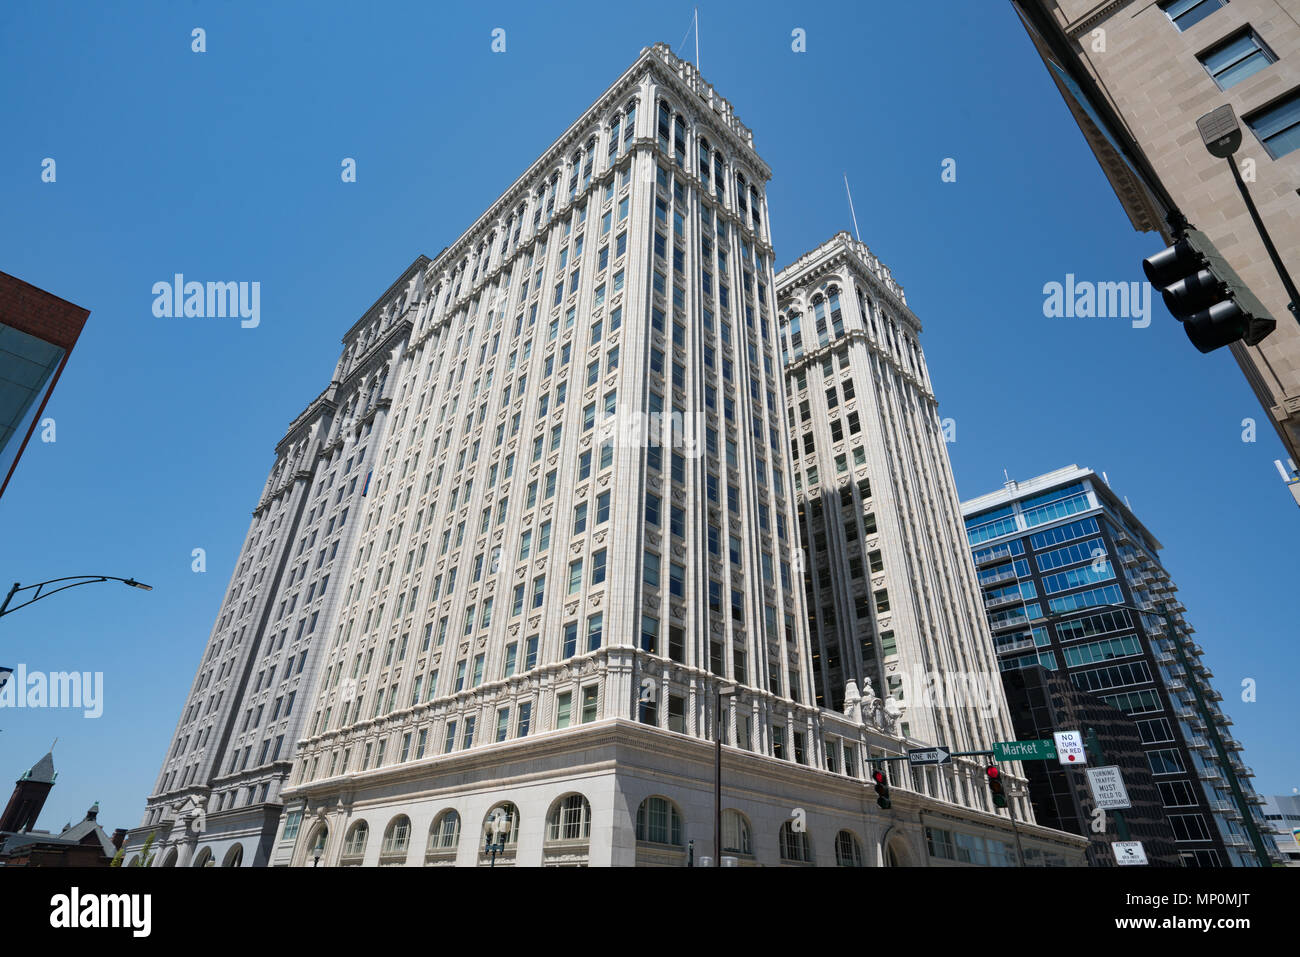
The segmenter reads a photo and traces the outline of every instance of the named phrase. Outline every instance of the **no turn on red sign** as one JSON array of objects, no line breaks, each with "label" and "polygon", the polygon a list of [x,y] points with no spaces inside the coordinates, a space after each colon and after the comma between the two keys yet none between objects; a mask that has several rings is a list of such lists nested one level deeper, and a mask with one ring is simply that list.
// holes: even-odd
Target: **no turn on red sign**
[{"label": "no turn on red sign", "polygon": [[1059,762],[1064,766],[1082,766],[1086,764],[1086,753],[1082,736],[1079,731],[1062,731],[1053,733]]}]

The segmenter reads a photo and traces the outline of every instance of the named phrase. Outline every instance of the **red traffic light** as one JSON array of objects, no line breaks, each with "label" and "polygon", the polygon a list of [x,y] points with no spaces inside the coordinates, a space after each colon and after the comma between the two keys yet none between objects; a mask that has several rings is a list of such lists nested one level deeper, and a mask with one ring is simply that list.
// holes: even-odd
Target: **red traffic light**
[{"label": "red traffic light", "polygon": [[883,771],[879,770],[875,770],[872,774],[873,780],[878,784],[884,784],[886,779]]},{"label": "red traffic light", "polygon": [[1000,774],[998,767],[994,766],[989,766],[985,769],[987,774],[990,779],[997,779]]}]

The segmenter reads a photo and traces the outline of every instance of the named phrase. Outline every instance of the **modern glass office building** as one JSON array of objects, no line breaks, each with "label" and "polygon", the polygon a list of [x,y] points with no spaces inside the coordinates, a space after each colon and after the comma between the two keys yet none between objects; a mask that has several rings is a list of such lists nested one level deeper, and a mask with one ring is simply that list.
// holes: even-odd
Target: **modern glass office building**
[{"label": "modern glass office building", "polygon": [[[1242,744],[1231,735],[1232,719],[1218,707],[1223,695],[1216,691],[1173,581],[1159,562],[1160,543],[1095,471],[1072,465],[967,501],[961,509],[1002,671],[1039,664],[1134,718],[1183,862],[1188,866],[1255,866],[1259,861],[1245,823],[1247,812],[1260,825],[1259,797],[1249,783],[1254,772],[1242,762]],[[1165,612],[1174,626],[1167,635]],[[1234,797],[1232,779],[1243,799]]]}]

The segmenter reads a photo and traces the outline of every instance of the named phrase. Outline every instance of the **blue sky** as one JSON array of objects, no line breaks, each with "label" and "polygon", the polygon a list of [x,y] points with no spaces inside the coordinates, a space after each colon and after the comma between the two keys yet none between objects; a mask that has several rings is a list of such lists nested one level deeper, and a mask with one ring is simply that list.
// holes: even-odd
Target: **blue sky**
[{"label": "blue sky", "polygon": [[[135,577],[156,587],[150,594],[107,583],[72,590],[0,620],[0,665],[105,673],[103,717],[54,710],[0,710],[0,792],[57,738],[59,778],[40,825],[75,821],[98,798],[107,828],[138,824],[283,429],[328,382],[343,333],[420,252],[432,256],[459,235],[652,41],[678,45],[691,23],[690,4],[511,4],[166,4],[101,5],[11,2],[0,7],[0,83],[9,92],[0,151],[0,268],[91,310],[90,319],[48,409],[58,438],[30,446],[0,506],[0,584],[91,572]],[[1300,515],[1272,465],[1283,449],[1228,352],[1200,356],[1157,301],[1146,330],[1122,320],[1043,318],[1043,285],[1069,274],[1097,281],[1141,281],[1140,260],[1163,245],[1155,234],[1135,234],[1007,2],[955,0],[924,4],[701,4],[701,69],[747,124],[774,174],[768,193],[778,263],[784,264],[850,224],[841,174],[850,176],[862,238],[890,266],[924,325],[923,343],[944,416],[957,422],[952,464],[964,499],[1070,463],[1101,469],[1157,536],[1262,792],[1287,793],[1299,783],[1290,688],[1298,669],[1292,571]],[[192,279],[260,281],[262,324],[154,318],[151,285],[180,271]],[[357,159],[357,183],[340,182],[342,158]],[[207,53],[191,53],[191,28],[207,30]],[[206,548],[207,573],[191,572],[191,549]],[[506,29],[506,53],[490,52],[493,28]],[[807,53],[791,52],[792,29],[807,31]],[[56,159],[57,182],[40,181],[43,158]],[[957,182],[941,182],[943,159],[956,159]],[[1244,678],[1257,680],[1257,701],[1240,700]],[[1258,423],[1257,442],[1241,441],[1246,417]]]}]

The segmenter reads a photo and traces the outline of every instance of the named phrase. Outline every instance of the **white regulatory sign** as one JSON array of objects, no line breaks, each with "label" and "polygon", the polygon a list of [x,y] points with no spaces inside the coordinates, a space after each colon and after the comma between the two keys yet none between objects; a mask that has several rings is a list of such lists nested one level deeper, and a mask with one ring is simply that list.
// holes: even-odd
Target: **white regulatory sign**
[{"label": "white regulatory sign", "polygon": [[1091,791],[1096,807],[1105,810],[1120,810],[1132,808],[1119,766],[1089,767],[1086,771]]},{"label": "white regulatory sign", "polygon": [[1145,865],[1148,863],[1142,843],[1137,841],[1128,842],[1112,842],[1112,848],[1118,866],[1123,866]]},{"label": "white regulatory sign", "polygon": [[1061,765],[1068,766],[1077,765],[1081,766],[1086,764],[1086,754],[1082,736],[1079,731],[1060,731],[1054,733],[1054,737],[1059,761]]}]

